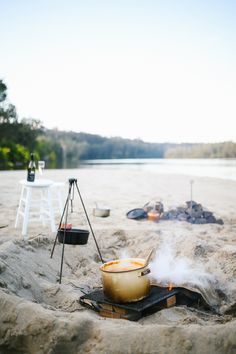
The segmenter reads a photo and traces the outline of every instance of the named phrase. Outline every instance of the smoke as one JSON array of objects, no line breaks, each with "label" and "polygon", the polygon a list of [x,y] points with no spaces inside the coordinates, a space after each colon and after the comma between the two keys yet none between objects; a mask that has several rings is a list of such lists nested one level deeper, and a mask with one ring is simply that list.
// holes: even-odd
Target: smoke
[{"label": "smoke", "polygon": [[155,257],[149,266],[151,270],[152,277],[159,283],[167,285],[170,283],[174,284],[176,286],[180,286],[187,283],[199,285],[203,285],[204,282],[213,277],[205,271],[203,266],[194,262],[190,259],[183,257],[179,257],[174,254],[174,250],[166,243],[160,247],[156,253]]},{"label": "smoke", "polygon": [[[181,256],[182,255],[176,255],[176,250],[172,244],[170,244],[166,241],[160,246],[150,262],[149,267],[151,271],[150,275],[151,284],[162,286],[169,286],[170,284],[175,287],[185,287],[194,291],[198,291],[209,305],[216,308],[220,305],[220,300],[215,289],[217,286],[217,280],[215,275],[209,273],[205,270],[204,265],[196,262],[196,260]],[[132,258],[128,249],[123,249],[119,254],[119,259],[123,259]]]},{"label": "smoke", "polygon": [[[173,247],[166,242],[160,246],[152,260],[149,264],[149,267],[151,271],[151,277],[159,284],[163,285],[167,285],[171,283],[175,286],[181,286],[185,284],[200,286],[206,286],[210,280],[210,282],[214,282],[214,276],[206,272],[202,264],[198,264],[194,261],[188,258],[180,256],[175,255],[175,251]],[[119,254],[119,259],[123,259],[132,258],[128,249],[123,249]]]},{"label": "smoke", "polygon": [[129,249],[123,249],[119,254],[119,259],[123,259],[132,258],[128,250]]},{"label": "smoke", "polygon": [[200,292],[204,298],[210,305],[215,306],[219,305],[219,299],[217,294],[215,290],[215,286],[217,281],[214,275],[208,273],[204,268],[203,264],[198,264],[193,260],[188,258],[175,255],[174,250],[168,243],[164,243],[158,250],[153,260],[150,262],[149,267],[151,271],[150,276],[154,280],[156,284],[163,286],[167,286],[171,284],[176,287],[177,286],[187,287]]}]

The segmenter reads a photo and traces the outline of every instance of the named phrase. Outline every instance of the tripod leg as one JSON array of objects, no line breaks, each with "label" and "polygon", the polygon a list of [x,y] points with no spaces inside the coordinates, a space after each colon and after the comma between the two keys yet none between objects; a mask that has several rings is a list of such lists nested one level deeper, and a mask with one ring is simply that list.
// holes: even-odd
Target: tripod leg
[{"label": "tripod leg", "polygon": [[[65,225],[63,238],[63,242],[62,253],[61,260],[60,273],[59,284],[61,284],[62,273],[63,267],[64,255],[65,243],[66,227],[68,217],[68,213],[69,203],[67,203],[66,213],[65,220]],[[70,197],[70,193],[69,191],[69,195]]]},{"label": "tripod leg", "polygon": [[[71,186],[70,184],[68,194],[65,205],[64,206],[63,212],[61,217],[58,229],[62,228],[61,227],[62,222],[66,209],[68,209],[68,205],[70,197],[71,190]],[[57,233],[54,241],[54,244],[52,249],[50,258],[52,258],[56,244],[58,236],[58,235]]]},{"label": "tripod leg", "polygon": [[81,195],[78,187],[77,180],[75,182],[78,193],[84,210],[87,220],[88,223],[94,240],[102,263],[104,263],[99,247],[96,239],[90,222],[85,206]]},{"label": "tripod leg", "polygon": [[51,259],[53,256],[54,250],[56,245],[57,239],[58,236],[56,235],[53,246],[50,257]]}]

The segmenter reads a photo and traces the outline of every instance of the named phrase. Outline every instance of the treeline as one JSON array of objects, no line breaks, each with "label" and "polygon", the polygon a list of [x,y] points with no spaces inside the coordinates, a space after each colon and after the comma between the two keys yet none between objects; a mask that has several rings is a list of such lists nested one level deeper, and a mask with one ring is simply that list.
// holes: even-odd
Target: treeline
[{"label": "treeline", "polygon": [[33,119],[25,119],[19,120],[15,106],[8,102],[7,97],[7,87],[4,82],[0,79],[0,170],[19,169],[27,168],[30,157],[30,152],[34,152],[36,160],[43,159],[47,160],[47,167],[56,168],[62,167],[61,163],[62,159],[62,146],[55,141],[51,141],[45,134],[45,130],[40,121]]},{"label": "treeline", "polygon": [[51,140],[59,142],[63,150],[63,167],[77,167],[80,160],[103,159],[135,158],[163,158],[167,150],[176,144],[161,144],[147,143],[137,139],[133,140],[129,139],[124,139],[119,137],[109,138],[98,135],[84,133],[68,132],[53,130],[45,130],[45,136]]},{"label": "treeline", "polygon": [[40,122],[34,119],[23,119],[19,120],[15,106],[8,102],[7,97],[7,87],[0,79],[0,168],[1,170],[26,168],[30,157],[30,152],[34,152],[36,160],[45,160],[47,168],[77,168],[80,160],[101,159],[138,158],[236,158],[236,143],[230,142],[226,142],[214,144],[185,144],[163,143],[148,143],[138,139],[132,140],[118,137],[112,138],[103,137],[99,135],[45,129]]},{"label": "treeline", "polygon": [[177,146],[169,148],[166,152],[164,157],[167,158],[236,158],[236,143],[230,142],[225,142],[221,143],[190,144],[181,144]]},{"label": "treeline", "polygon": [[148,143],[138,139],[133,140],[120,138],[121,137],[112,138],[108,138],[97,135],[83,133],[67,132],[62,132],[53,130],[49,130],[44,134],[54,141],[60,141],[64,151],[64,167],[77,167],[80,160],[101,159],[137,158],[236,158],[236,143],[230,142],[225,142],[212,144],[208,143],[191,144],[187,143],[178,144],[172,143]]}]

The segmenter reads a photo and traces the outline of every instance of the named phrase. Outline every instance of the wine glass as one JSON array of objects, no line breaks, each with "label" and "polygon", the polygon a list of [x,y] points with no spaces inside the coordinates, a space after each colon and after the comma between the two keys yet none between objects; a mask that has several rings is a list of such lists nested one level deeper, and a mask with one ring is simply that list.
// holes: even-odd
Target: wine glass
[{"label": "wine glass", "polygon": [[43,173],[43,171],[45,167],[45,161],[41,161],[43,160],[39,161],[38,162],[38,167],[40,175],[44,174]]}]

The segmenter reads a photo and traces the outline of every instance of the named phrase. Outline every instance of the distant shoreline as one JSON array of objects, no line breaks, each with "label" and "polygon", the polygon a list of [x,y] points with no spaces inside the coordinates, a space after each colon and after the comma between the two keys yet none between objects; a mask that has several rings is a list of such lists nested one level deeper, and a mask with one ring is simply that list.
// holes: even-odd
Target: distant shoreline
[{"label": "distant shoreline", "polygon": [[[44,172],[44,176],[47,172],[56,170],[60,171],[69,170],[77,170],[88,168],[101,170],[102,169],[111,169],[115,171],[124,170],[132,170],[137,169],[139,172],[146,171],[160,175],[166,174],[169,175],[185,175],[195,177],[204,177],[219,178],[229,180],[236,180],[236,159],[234,158],[221,159],[217,158],[207,159],[208,158],[201,159],[197,158],[191,159],[176,159],[158,158],[160,159],[149,158],[141,159],[137,158],[131,159],[127,158],[125,159],[104,159],[80,160],[77,165],[71,166],[66,166],[63,168],[47,168],[47,162],[46,165],[46,169]],[[19,171],[23,172],[27,169],[9,170],[2,170],[1,172]],[[36,170],[36,177],[38,173]]]}]

